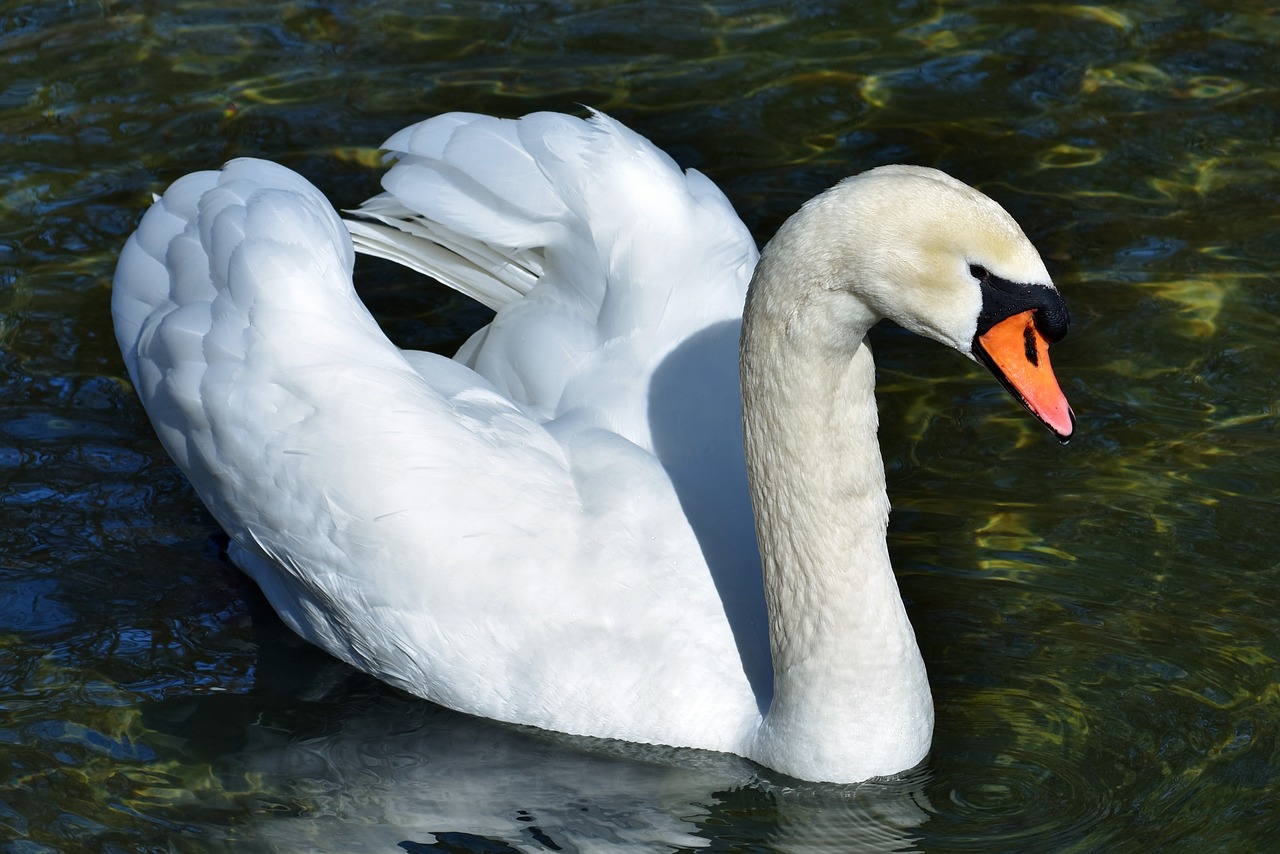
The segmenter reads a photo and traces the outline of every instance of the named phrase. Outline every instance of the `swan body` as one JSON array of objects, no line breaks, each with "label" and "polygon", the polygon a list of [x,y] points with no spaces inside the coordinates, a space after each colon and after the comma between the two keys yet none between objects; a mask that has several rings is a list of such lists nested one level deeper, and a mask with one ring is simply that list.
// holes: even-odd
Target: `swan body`
[{"label": "swan body", "polygon": [[[1044,349],[1066,331],[1066,311],[1038,255],[1009,215],[987,197],[936,170],[887,166],[844,181],[797,212],[760,255],[723,194],[699,172],[682,170],[646,140],[608,118],[536,114],[517,121],[450,113],[393,135],[384,189],[345,224],[315,187],[282,166],[248,159],[181,178],[152,206],[120,255],[111,305],[125,364],[161,441],[230,538],[230,558],[256,580],[283,619],[304,638],[389,683],[459,711],[563,732],[735,753],[801,779],[850,782],[906,770],[928,754],[934,715],[925,671],[884,546],[887,511],[867,329],[883,316],[978,359],[1064,441],[1073,425]],[[356,249],[402,262],[492,306],[497,314],[452,358],[394,348],[357,297],[351,281]]]}]

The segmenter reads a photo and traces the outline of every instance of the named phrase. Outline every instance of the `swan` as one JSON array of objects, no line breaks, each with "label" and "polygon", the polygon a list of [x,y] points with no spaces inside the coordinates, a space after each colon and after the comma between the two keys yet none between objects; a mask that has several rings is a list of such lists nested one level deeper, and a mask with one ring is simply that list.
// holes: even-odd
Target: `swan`
[{"label": "swan", "polygon": [[[536,113],[514,121],[470,114],[442,114],[391,136],[384,190],[343,221],[315,186],[273,162],[245,159],[178,179],[150,208],[122,250],[113,282],[112,317],[128,372],[158,437],[229,538],[228,556],[256,582],[291,629],[344,661],[406,691],[469,714],[577,735],[733,753],[795,778],[842,783],[895,774],[919,764],[930,748],[934,712],[925,669],[886,554],[887,501],[867,330],[883,317],[978,361],[1064,443],[1075,419],[1050,367],[1047,347],[1067,332],[1068,312],[1039,255],[1012,217],[987,196],[935,169],[885,165],[847,179],[802,206],[760,253],[716,185],[610,117]],[[351,277],[356,249],[419,269],[496,310],[452,359],[392,346],[355,293]]]}]

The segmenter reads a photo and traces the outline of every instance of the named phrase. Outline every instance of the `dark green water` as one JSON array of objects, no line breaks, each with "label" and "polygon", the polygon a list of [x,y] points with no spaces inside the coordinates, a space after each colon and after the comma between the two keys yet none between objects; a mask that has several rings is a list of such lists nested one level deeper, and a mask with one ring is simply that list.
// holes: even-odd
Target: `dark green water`
[{"label": "dark green water", "polygon": [[[1108,6],[959,2],[754,4],[595,3],[0,3],[0,721],[0,852],[221,850],[500,851],[1259,851],[1274,846],[1280,824],[1280,476],[1276,452],[1280,225],[1280,17],[1267,2],[1123,2]],[[845,174],[894,160],[938,166],[988,191],[1016,215],[1045,256],[1074,313],[1073,333],[1054,349],[1055,366],[1079,417],[1079,438],[1062,448],[959,356],[890,328],[877,331],[883,442],[895,507],[890,544],[932,679],[939,721],[930,762],[895,784],[802,788],[730,759],[585,743],[456,716],[383,688],[293,640],[249,585],[220,559],[214,525],[158,445],[129,386],[109,328],[109,285],[116,254],[152,194],[183,173],[245,154],[272,158],[303,172],[341,207],[376,191],[378,142],[410,121],[455,108],[511,115],[583,104],[604,108],[720,183],[761,240],[806,198]],[[398,342],[446,350],[487,317],[484,311],[382,265],[362,265],[360,288]]]}]

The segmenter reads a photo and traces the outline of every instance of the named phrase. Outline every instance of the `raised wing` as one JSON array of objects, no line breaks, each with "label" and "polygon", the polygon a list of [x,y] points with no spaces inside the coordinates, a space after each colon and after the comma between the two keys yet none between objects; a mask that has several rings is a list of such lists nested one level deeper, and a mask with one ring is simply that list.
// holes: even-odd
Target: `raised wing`
[{"label": "raised wing", "polygon": [[[544,425],[541,401],[521,402],[458,362],[425,354],[403,355],[386,339],[351,287],[352,247],[336,214],[315,188],[283,166],[237,159],[220,172],[197,173],[178,181],[150,210],[120,256],[112,301],[118,338],[135,385],[161,440],[233,542],[232,557],[256,579],[284,619],[303,636],[379,678],[462,711],[565,731],[643,741],[709,746],[704,731],[723,741],[725,716],[747,719],[756,712],[721,604],[688,520],[661,464],[637,445],[606,429]],[[692,712],[675,730],[659,709],[686,703]]]},{"label": "raised wing", "polygon": [[[551,420],[568,416],[618,433],[652,451],[653,376],[674,349],[723,325],[739,323],[747,285],[758,255],[751,237],[717,187],[694,169],[686,172],[644,138],[600,113],[587,120],[544,112],[514,121],[470,114],[448,114],[405,128],[384,143],[395,163],[382,180],[385,191],[354,212],[366,221],[348,222],[358,250],[408,264],[497,309],[494,322],[476,334],[457,356],[513,399],[538,410]],[[694,405],[728,381],[736,395],[737,338],[723,332],[728,345],[715,354],[730,367],[705,381],[698,371],[685,376],[683,386]]]}]

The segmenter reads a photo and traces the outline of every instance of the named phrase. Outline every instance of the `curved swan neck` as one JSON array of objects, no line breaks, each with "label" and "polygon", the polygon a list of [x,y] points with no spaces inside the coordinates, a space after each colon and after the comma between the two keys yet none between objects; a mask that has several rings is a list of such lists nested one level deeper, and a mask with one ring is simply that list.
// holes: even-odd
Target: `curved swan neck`
[{"label": "curved swan neck", "polygon": [[744,320],[741,355],[745,451],[763,566],[774,674],[774,697],[752,754],[762,763],[806,779],[846,782],[903,771],[920,761],[928,750],[932,728],[932,705],[923,664],[897,589],[884,542],[889,508],[878,444],[873,362],[863,337],[878,318],[849,285],[849,271],[833,269],[831,255],[815,250],[831,227],[829,207],[811,204],[793,217],[766,248],[751,285]]}]

